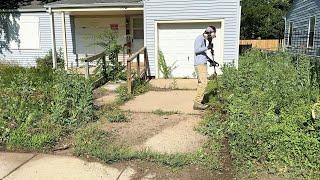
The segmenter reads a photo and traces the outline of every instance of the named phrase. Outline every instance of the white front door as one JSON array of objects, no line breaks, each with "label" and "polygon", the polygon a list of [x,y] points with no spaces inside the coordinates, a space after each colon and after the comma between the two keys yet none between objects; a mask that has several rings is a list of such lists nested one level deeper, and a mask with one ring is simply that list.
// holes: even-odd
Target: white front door
[{"label": "white front door", "polygon": [[[162,24],[162,23],[158,25],[158,39],[159,43],[158,46],[158,50],[164,54],[165,59],[168,66],[173,66],[175,67],[172,72],[172,76],[176,78],[195,78],[196,76],[194,66],[194,43],[195,39],[205,31],[206,27],[212,25],[217,28],[217,38],[213,40],[214,45],[215,55],[215,60],[222,64],[223,60],[221,59],[223,58],[222,39],[221,23],[168,23]],[[214,70],[213,68],[208,68],[209,74],[212,74]],[[159,77],[162,78],[161,72],[159,72]]]}]

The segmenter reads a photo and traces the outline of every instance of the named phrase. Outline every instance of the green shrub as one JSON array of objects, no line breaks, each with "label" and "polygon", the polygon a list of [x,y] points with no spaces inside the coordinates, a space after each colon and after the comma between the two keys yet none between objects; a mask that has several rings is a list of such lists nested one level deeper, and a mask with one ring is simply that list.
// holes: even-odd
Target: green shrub
[{"label": "green shrub", "polygon": [[109,122],[114,123],[127,122],[128,120],[128,119],[123,111],[119,110],[114,110],[106,112],[106,114],[104,116]]},{"label": "green shrub", "polygon": [[[47,54],[43,57],[40,57],[36,59],[37,67],[40,68],[52,68],[53,66],[52,50],[49,50]],[[57,63],[58,67],[63,68],[64,66],[64,61],[63,56],[61,48],[58,53],[57,51]]]},{"label": "green shrub", "polygon": [[168,79],[172,77],[172,72],[176,67],[174,66],[175,62],[172,66],[168,66],[163,53],[162,51],[159,51],[159,58],[158,63],[159,69],[163,76],[163,78]]},{"label": "green shrub", "polygon": [[[320,95],[317,82],[313,73],[319,71],[312,69],[312,59],[304,56],[292,56],[285,53],[269,54],[258,51],[250,51],[240,58],[239,70],[232,67],[225,67],[223,71],[224,73],[218,81],[218,86],[211,86],[211,92],[216,95],[211,97],[210,101],[220,113],[210,116],[205,126],[206,127],[201,130],[212,137],[220,137],[226,134],[229,138],[231,153],[236,160],[236,167],[241,167],[245,169],[257,168],[261,170],[266,170],[271,173],[286,174],[290,174],[293,176],[316,177],[320,177],[320,122],[312,119],[311,114],[312,107]],[[220,120],[225,118],[225,122]]]},{"label": "green shrub", "polygon": [[62,136],[79,126],[92,120],[93,116],[92,88],[89,82],[77,75],[69,75],[63,71],[54,71],[48,68],[26,68],[7,66],[0,66],[0,145],[12,149],[39,150],[39,151],[47,149],[52,146]]},{"label": "green shrub", "polygon": [[117,32],[109,29],[107,29],[107,30],[97,35],[97,39],[100,40],[95,44],[103,48],[106,53],[108,57],[109,61],[103,61],[101,58],[98,62],[98,66],[96,70],[97,75],[100,77],[105,77],[106,81],[113,81],[126,80],[126,74],[125,69],[126,67],[120,62],[119,61],[118,56],[122,48],[122,46],[118,44],[118,42],[119,36]]}]

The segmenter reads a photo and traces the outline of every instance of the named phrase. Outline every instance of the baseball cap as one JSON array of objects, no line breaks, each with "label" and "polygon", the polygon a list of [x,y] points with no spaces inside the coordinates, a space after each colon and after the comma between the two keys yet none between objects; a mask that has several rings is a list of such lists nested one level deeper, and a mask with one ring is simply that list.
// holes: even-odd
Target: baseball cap
[{"label": "baseball cap", "polygon": [[205,31],[207,33],[213,33],[214,31],[215,30],[211,27],[207,27]]}]

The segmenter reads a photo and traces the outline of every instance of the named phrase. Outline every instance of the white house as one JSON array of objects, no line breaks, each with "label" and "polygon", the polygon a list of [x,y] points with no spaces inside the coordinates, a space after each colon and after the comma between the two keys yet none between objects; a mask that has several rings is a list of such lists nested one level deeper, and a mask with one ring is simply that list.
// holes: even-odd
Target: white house
[{"label": "white house", "polygon": [[151,75],[156,77],[160,76],[157,60],[159,51],[162,51],[169,66],[174,63],[176,67],[173,73],[174,77],[193,77],[194,71],[193,63],[194,57],[194,41],[197,36],[203,33],[205,28],[210,25],[216,26],[217,30],[217,37],[214,41],[215,49],[215,59],[221,64],[233,64],[237,66],[238,62],[241,12],[240,0],[124,0],[63,0],[43,5],[35,2],[28,6],[21,7],[19,10],[21,12],[20,23],[20,35],[21,43],[19,49],[16,45],[12,45],[12,52],[5,52],[3,57],[22,66],[36,66],[35,58],[44,56],[51,49],[62,49],[69,66],[77,64],[77,60],[82,57],[98,53],[103,50],[94,44],[97,42],[96,35],[103,31],[107,28],[111,28],[118,31],[120,36],[119,42],[126,47],[125,53],[119,58],[125,60],[130,54],[135,52],[142,47],[146,46],[148,53]]}]

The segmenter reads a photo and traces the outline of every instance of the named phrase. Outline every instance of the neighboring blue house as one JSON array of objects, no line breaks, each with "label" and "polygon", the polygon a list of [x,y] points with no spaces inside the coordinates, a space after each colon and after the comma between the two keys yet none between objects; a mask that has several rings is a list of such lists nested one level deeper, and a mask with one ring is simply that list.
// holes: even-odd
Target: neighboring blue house
[{"label": "neighboring blue house", "polygon": [[286,48],[290,51],[297,53],[302,53],[310,55],[315,55],[320,56],[320,0],[294,0],[293,4],[289,12],[286,17],[286,25],[285,42]]},{"label": "neighboring blue house", "polygon": [[35,58],[44,56],[51,49],[62,50],[68,66],[76,66],[79,59],[86,56],[96,54],[103,50],[94,44],[99,41],[95,36],[108,28],[118,31],[120,36],[119,43],[129,47],[123,55],[121,55],[120,60],[125,60],[130,54],[135,52],[143,46],[147,47],[148,55],[152,75],[158,78],[162,77],[158,67],[158,52],[162,51],[169,66],[175,64],[176,67],[173,72],[173,77],[193,77],[194,73],[193,60],[194,56],[193,47],[194,41],[197,36],[203,33],[205,28],[210,25],[217,26],[217,37],[214,41],[215,46],[216,60],[223,64],[227,63],[230,64],[238,65],[241,11],[240,0],[143,0],[63,0],[41,6],[36,0],[31,5],[20,8],[21,15],[20,22],[20,37],[21,41],[20,50],[17,45],[12,44],[12,53],[6,52],[4,58],[22,66],[36,66]]}]

